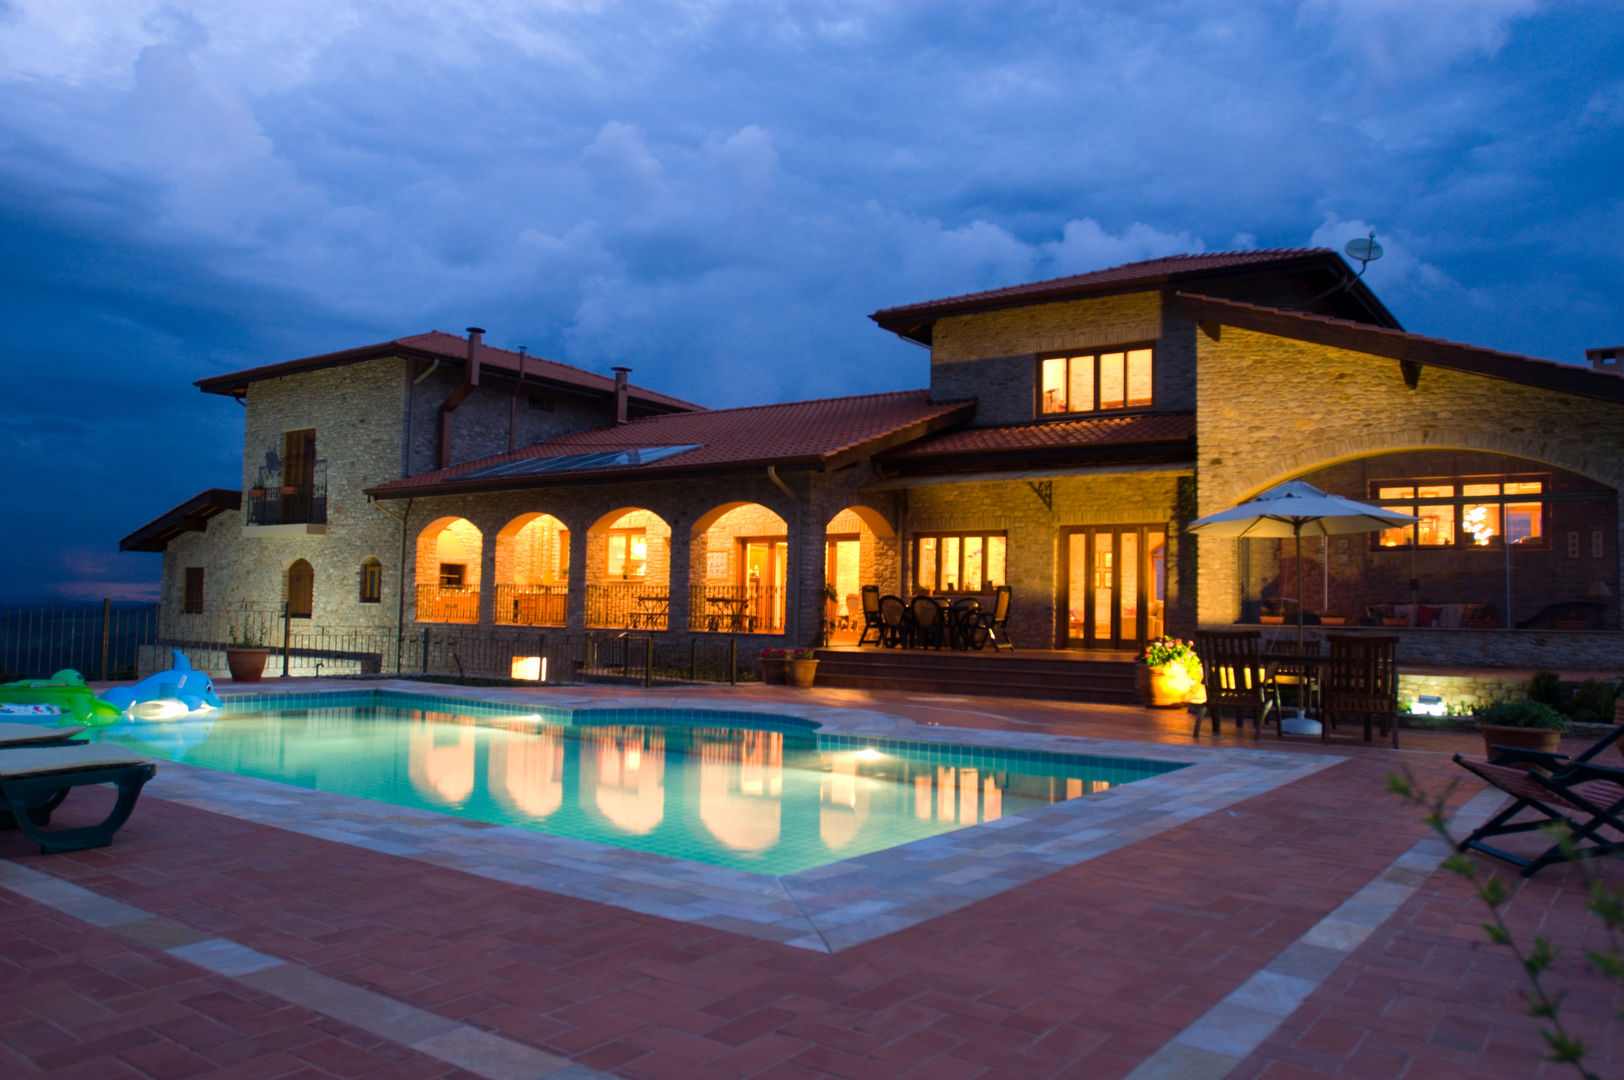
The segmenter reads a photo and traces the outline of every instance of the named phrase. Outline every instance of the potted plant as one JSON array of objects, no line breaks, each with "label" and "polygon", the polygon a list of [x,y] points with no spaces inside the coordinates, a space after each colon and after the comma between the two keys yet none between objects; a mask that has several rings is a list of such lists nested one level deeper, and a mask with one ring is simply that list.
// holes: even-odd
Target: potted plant
[{"label": "potted plant", "polygon": [[825,599],[824,614],[820,625],[821,644],[825,647],[829,646],[836,623],[836,619],[833,613],[838,610],[839,597],[835,587],[832,583],[826,582],[823,588],[823,594]]},{"label": "potted plant", "polygon": [[763,684],[776,685],[786,684],[789,676],[790,650],[782,648],[763,648],[760,654]]},{"label": "potted plant", "polygon": [[245,615],[243,621],[233,626],[230,631],[230,638],[226,652],[227,664],[234,682],[256,682],[261,680],[270,651],[267,645],[268,629],[262,620],[252,615]]},{"label": "potted plant", "polygon": [[810,688],[813,684],[818,662],[814,649],[802,648],[790,651],[788,659],[791,684],[801,688]]},{"label": "potted plant", "polygon": [[1569,726],[1567,719],[1555,709],[1542,702],[1526,699],[1493,703],[1478,715],[1479,727],[1484,739],[1486,753],[1492,758],[1496,746],[1552,752],[1556,752],[1561,735]]},{"label": "potted plant", "polygon": [[1165,635],[1149,642],[1141,659],[1148,674],[1148,690],[1149,704],[1153,707],[1172,707],[1185,703],[1200,684],[1203,675],[1200,660],[1190,642]]}]

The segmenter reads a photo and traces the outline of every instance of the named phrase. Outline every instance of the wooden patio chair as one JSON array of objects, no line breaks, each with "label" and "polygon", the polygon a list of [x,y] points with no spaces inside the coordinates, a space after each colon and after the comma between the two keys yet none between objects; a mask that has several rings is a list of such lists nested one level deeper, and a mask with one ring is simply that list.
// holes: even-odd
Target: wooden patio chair
[{"label": "wooden patio chair", "polygon": [[[1551,774],[1517,767],[1502,754],[1489,761],[1472,760],[1456,754],[1453,761],[1512,798],[1504,809],[1458,844],[1457,851],[1476,850],[1515,865],[1525,878],[1547,865],[1568,860],[1614,854],[1624,850],[1624,792],[1624,771],[1584,762],[1573,762]],[[1566,827],[1567,834],[1537,854],[1525,855],[1486,843],[1489,838],[1542,830],[1553,824]],[[1535,816],[1519,821],[1514,819],[1531,810]],[[1603,827],[1613,830],[1612,838],[1599,833]]]},{"label": "wooden patio chair", "polygon": [[911,643],[907,606],[899,596],[887,595],[879,598],[879,610],[882,629],[880,644],[887,647],[908,647]]},{"label": "wooden patio chair", "polygon": [[979,612],[977,619],[977,627],[987,635],[985,639],[993,644],[995,651],[1006,649],[1014,650],[1014,645],[1007,632],[1007,620],[1011,602],[1011,586],[1001,585],[995,588],[994,606],[992,610]]},{"label": "wooden patio chair", "polygon": [[1373,725],[1379,725],[1384,737],[1391,735],[1392,745],[1397,748],[1397,678],[1395,656],[1398,639],[1394,637],[1367,637],[1352,635],[1329,635],[1329,659],[1322,665],[1320,685],[1322,724],[1322,740],[1327,740],[1339,721],[1362,720],[1365,742],[1372,741]]},{"label": "wooden patio chair", "polygon": [[863,585],[861,589],[861,606],[863,621],[863,628],[857,643],[860,646],[864,644],[869,634],[873,632],[876,644],[884,644],[884,622],[881,615],[880,593],[878,587],[873,585]]},{"label": "wooden patio chair", "polygon": [[1233,710],[1238,730],[1244,729],[1248,716],[1253,720],[1254,739],[1260,735],[1262,725],[1271,711],[1277,710],[1277,703],[1269,693],[1261,647],[1261,634],[1257,631],[1198,631],[1195,635],[1195,649],[1202,665],[1207,701],[1196,712],[1192,736],[1199,736],[1203,719],[1210,715],[1213,735],[1220,734],[1223,710]]},{"label": "wooden patio chair", "polygon": [[909,605],[909,611],[913,644],[917,647],[930,647],[940,649],[943,643],[944,619],[943,607],[936,599],[926,596],[915,596]]}]

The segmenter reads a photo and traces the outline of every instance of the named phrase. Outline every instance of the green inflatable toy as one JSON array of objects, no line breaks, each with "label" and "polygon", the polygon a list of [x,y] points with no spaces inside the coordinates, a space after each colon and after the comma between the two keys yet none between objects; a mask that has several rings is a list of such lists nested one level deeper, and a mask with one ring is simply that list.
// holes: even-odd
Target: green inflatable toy
[{"label": "green inflatable toy", "polygon": [[123,719],[123,712],[111,704],[98,699],[77,671],[65,668],[48,679],[24,680],[0,685],[0,704],[42,705],[55,706],[61,711],[64,723],[70,722],[89,726],[104,727]]}]

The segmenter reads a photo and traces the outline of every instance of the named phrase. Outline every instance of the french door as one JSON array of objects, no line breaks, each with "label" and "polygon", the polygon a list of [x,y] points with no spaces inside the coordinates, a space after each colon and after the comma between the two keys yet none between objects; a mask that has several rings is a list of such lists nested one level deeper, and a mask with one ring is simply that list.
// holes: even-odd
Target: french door
[{"label": "french door", "polygon": [[1062,529],[1062,598],[1057,635],[1065,648],[1134,649],[1163,632],[1166,568],[1166,532],[1161,525],[1112,525]]}]

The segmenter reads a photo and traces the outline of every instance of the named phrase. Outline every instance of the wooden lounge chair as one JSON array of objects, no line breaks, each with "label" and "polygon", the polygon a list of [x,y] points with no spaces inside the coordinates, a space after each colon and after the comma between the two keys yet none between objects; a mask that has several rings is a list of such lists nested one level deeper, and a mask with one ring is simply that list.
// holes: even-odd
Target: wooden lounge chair
[{"label": "wooden lounge chair", "polygon": [[[0,821],[0,826],[17,827],[45,853],[78,850],[106,846],[128,818],[145,783],[155,774],[155,765],[144,756],[112,744],[73,744],[61,746],[33,746],[0,750],[0,794],[9,820]],[[97,825],[51,831],[46,830],[52,813],[74,787],[112,782],[118,790],[116,803],[106,818]]]},{"label": "wooden lounge chair", "polygon": [[49,728],[38,725],[12,722],[0,722],[0,749],[30,746],[45,746],[66,744],[71,739],[85,730],[83,726]]},{"label": "wooden lounge chair", "polygon": [[860,646],[864,644],[869,634],[873,633],[876,644],[884,644],[885,628],[880,609],[880,595],[878,587],[873,585],[861,586],[861,605],[863,621],[863,628],[857,643]]},{"label": "wooden lounge chair", "polygon": [[1327,739],[1339,721],[1362,720],[1365,742],[1371,741],[1373,723],[1379,724],[1383,736],[1391,733],[1392,745],[1397,748],[1397,680],[1395,655],[1398,639],[1394,637],[1363,637],[1351,635],[1329,635],[1329,657],[1321,672],[1322,739]]},{"label": "wooden lounge chair", "polygon": [[[1512,797],[1508,806],[1458,844],[1457,851],[1476,850],[1515,865],[1525,878],[1547,865],[1572,859],[1614,854],[1624,849],[1624,795],[1624,771],[1576,761],[1551,774],[1517,767],[1511,755],[1499,755],[1487,762],[1454,755],[1455,763]],[[1565,825],[1571,834],[1535,855],[1521,855],[1485,842],[1493,837],[1538,831],[1553,823]],[[1604,827],[1614,830],[1612,839],[1599,833]],[[1527,810],[1536,815],[1521,821],[1515,820]]]},{"label": "wooden lounge chair", "polygon": [[1195,634],[1195,650],[1202,664],[1206,696],[1206,703],[1196,710],[1192,736],[1200,735],[1203,718],[1211,717],[1213,734],[1220,734],[1223,710],[1227,708],[1234,712],[1237,729],[1244,729],[1248,716],[1253,720],[1254,739],[1260,735],[1262,724],[1278,705],[1269,694],[1261,648],[1261,634],[1257,631],[1202,631]]}]

